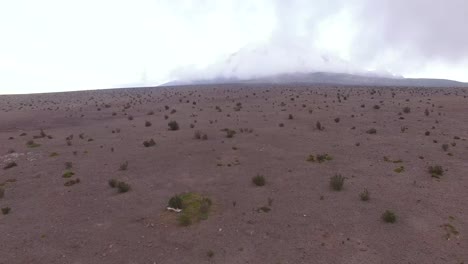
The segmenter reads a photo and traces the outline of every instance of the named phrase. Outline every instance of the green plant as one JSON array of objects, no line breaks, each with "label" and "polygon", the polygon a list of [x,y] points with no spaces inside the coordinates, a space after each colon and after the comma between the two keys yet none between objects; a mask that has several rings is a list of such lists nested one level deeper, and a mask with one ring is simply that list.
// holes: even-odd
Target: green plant
[{"label": "green plant", "polygon": [[177,209],[183,209],[183,205],[181,196],[179,195],[173,195],[175,196],[171,197],[168,203],[169,207]]},{"label": "green plant", "polygon": [[110,179],[108,182],[109,186],[113,188],[117,187],[118,181],[115,179]]},{"label": "green plant", "polygon": [[387,223],[395,223],[397,219],[397,218],[396,214],[393,211],[387,210],[382,214],[382,220]]},{"label": "green plant", "polygon": [[443,168],[439,165],[435,165],[437,166],[430,166],[428,169],[428,170],[432,177],[439,178],[442,176],[443,176],[444,170],[443,172]]},{"label": "green plant", "polygon": [[182,209],[178,218],[179,225],[186,226],[198,221],[207,219],[209,214],[212,203],[210,199],[201,195],[197,193],[183,193],[183,194],[172,196],[168,203],[169,207],[178,209]]},{"label": "green plant", "polygon": [[334,176],[330,178],[330,186],[333,190],[337,191],[341,191],[343,187],[345,179],[346,178],[339,174],[335,174]]},{"label": "green plant", "polygon": [[368,190],[367,189],[363,189],[365,190],[359,194],[361,200],[364,201],[368,201],[370,198],[370,194]]},{"label": "green plant", "polygon": [[401,166],[396,168],[395,167],[394,172],[399,173],[404,172],[405,171],[405,167],[403,166]]},{"label": "green plant", "polygon": [[377,132],[378,131],[374,128],[372,128],[368,130],[367,129],[366,133],[371,134],[376,134]]},{"label": "green plant", "polygon": [[29,140],[28,142],[27,140],[26,146],[29,148],[35,148],[41,146],[40,144],[34,142],[34,140]]},{"label": "green plant", "polygon": [[50,157],[55,157],[60,155],[56,152],[52,152],[49,156]]},{"label": "green plant", "polygon": [[3,207],[5,208],[1,208],[2,213],[5,215],[10,214],[8,213],[12,210],[11,209],[10,207]]},{"label": "green plant", "polygon": [[130,189],[130,185],[128,183],[121,181],[120,180],[117,184],[117,188],[119,193],[124,193],[129,191]]},{"label": "green plant", "polygon": [[142,144],[146,147],[151,147],[156,145],[156,142],[152,139],[151,139],[147,141],[142,142],[144,143]]},{"label": "green plant", "polygon": [[207,255],[210,259],[211,258],[213,257],[215,253],[211,250],[210,249],[207,253]]},{"label": "green plant", "polygon": [[257,175],[252,178],[252,182],[257,186],[264,186],[266,183],[265,177],[261,175]]},{"label": "green plant", "polygon": [[126,171],[128,167],[128,161],[126,161],[120,165],[119,170],[124,171]]},{"label": "green plant", "polygon": [[179,124],[175,121],[171,121],[168,123],[169,129],[169,130],[174,131],[179,130]]},{"label": "green plant", "polygon": [[64,178],[70,178],[75,174],[71,171],[67,171],[61,176]]}]

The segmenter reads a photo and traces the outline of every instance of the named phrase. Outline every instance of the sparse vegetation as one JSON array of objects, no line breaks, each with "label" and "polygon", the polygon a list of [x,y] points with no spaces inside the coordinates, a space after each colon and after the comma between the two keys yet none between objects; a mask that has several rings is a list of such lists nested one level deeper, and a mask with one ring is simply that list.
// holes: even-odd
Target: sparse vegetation
[{"label": "sparse vegetation", "polygon": [[368,130],[367,129],[366,133],[371,134],[376,134],[377,132],[378,131],[374,128],[372,128]]},{"label": "sparse vegetation", "polygon": [[174,131],[179,130],[179,124],[175,121],[171,121],[168,123],[169,129],[169,130]]},{"label": "sparse vegetation", "polygon": [[212,205],[212,201],[210,199],[199,194],[190,192],[172,196],[168,202],[169,207],[182,210],[178,217],[178,221],[181,226],[187,226],[199,221],[207,219]]},{"label": "sparse vegetation", "polygon": [[436,166],[430,166],[428,169],[428,170],[432,177],[439,178],[442,176],[443,176],[444,170],[443,172],[443,168],[439,165],[434,165]]},{"label": "sparse vegetation", "polygon": [[368,201],[370,198],[370,194],[368,190],[367,189],[363,189],[365,190],[359,194],[360,199],[363,201]]},{"label": "sparse vegetation", "polygon": [[11,210],[11,208],[9,207],[3,207],[2,209],[1,207],[2,214],[5,215],[9,214]]},{"label": "sparse vegetation", "polygon": [[341,191],[343,188],[344,183],[345,179],[346,178],[339,174],[335,174],[334,176],[330,178],[330,186],[333,190],[337,191]]},{"label": "sparse vegetation", "polygon": [[120,171],[126,171],[128,167],[128,161],[126,161],[120,165],[119,168]]},{"label": "sparse vegetation", "polygon": [[156,143],[153,139],[149,139],[151,140],[145,141],[143,143],[144,147],[151,147],[156,145]]},{"label": "sparse vegetation", "polygon": [[116,187],[117,187],[119,193],[124,193],[129,191],[130,189],[130,185],[128,183],[121,181],[118,182]]},{"label": "sparse vegetation", "polygon": [[397,218],[396,214],[393,211],[387,210],[382,214],[382,217],[381,217],[384,222],[389,223],[395,223],[397,219]]},{"label": "sparse vegetation", "polygon": [[27,140],[26,146],[29,148],[35,148],[41,146],[41,145],[37,143],[33,140],[29,140],[28,142]]},{"label": "sparse vegetation", "polygon": [[252,178],[252,182],[257,186],[264,186],[266,183],[265,177],[261,175],[257,175]]},{"label": "sparse vegetation", "polygon": [[403,112],[407,114],[411,112],[411,108],[407,106],[403,108]]},{"label": "sparse vegetation", "polygon": [[71,171],[67,171],[61,176],[64,178],[71,178],[75,173]]},{"label": "sparse vegetation", "polygon": [[1,187],[0,188],[0,199],[2,199],[3,198],[5,193],[5,189]]}]

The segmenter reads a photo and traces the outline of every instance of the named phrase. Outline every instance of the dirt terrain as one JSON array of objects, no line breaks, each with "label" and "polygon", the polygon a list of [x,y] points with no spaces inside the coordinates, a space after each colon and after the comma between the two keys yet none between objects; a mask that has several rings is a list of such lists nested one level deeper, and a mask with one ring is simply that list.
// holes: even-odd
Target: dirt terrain
[{"label": "dirt terrain", "polygon": [[[252,85],[214,85],[105,90],[47,94],[0,96],[0,215],[0,263],[67,263],[74,264],[97,263],[127,264],[160,263],[347,263],[351,264],[400,263],[468,263],[468,88],[433,88],[349,87],[256,84]],[[177,213],[165,210],[170,197],[189,192],[199,193],[213,201],[207,219],[182,226],[177,220]],[[108,184],[112,178],[130,185],[130,191],[120,193]],[[333,189],[331,178],[338,174],[345,178],[341,190]],[[251,179],[258,175],[264,176],[265,186],[256,186]],[[169,121],[178,122],[179,130],[169,130]],[[143,141],[155,140],[155,146],[144,147]]]}]

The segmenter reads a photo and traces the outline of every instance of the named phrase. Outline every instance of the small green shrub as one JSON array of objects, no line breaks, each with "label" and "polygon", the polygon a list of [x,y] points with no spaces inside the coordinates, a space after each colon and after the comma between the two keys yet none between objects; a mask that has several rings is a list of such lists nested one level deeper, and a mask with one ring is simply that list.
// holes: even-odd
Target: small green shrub
[{"label": "small green shrub", "polygon": [[151,140],[145,141],[143,143],[144,147],[151,147],[156,145],[156,143],[153,139],[149,139]]},{"label": "small green shrub", "polygon": [[35,148],[41,146],[41,145],[35,142],[33,141],[35,140],[29,140],[28,142],[27,140],[26,146],[29,148]]},{"label": "small green shrub", "polygon": [[179,130],[179,124],[175,121],[171,121],[168,123],[169,129],[169,130],[174,131]]},{"label": "small green shrub", "polygon": [[359,194],[361,200],[364,201],[368,201],[370,198],[370,194],[368,190],[367,189],[363,189],[365,190]]},{"label": "small green shrub", "polygon": [[71,171],[67,171],[61,176],[64,178],[70,178],[75,174]]},{"label": "small green shrub", "polygon": [[119,183],[118,181],[117,188],[119,193],[124,193],[129,191],[130,189],[130,185],[128,183],[120,181]]},{"label": "small green shrub", "polygon": [[128,161],[126,161],[120,165],[119,170],[124,171],[126,171],[128,168]]},{"label": "small green shrub", "polygon": [[399,173],[401,173],[405,171],[405,167],[403,166],[401,166],[396,168],[395,167],[394,172]]},{"label": "small green shrub", "polygon": [[395,223],[397,219],[397,217],[395,213],[389,210],[386,210],[382,215],[382,220],[387,223]]},{"label": "small green shrub", "polygon": [[117,187],[118,181],[115,179],[110,179],[108,182],[109,186],[113,188]]},{"label": "small green shrub", "polygon": [[342,175],[338,174],[335,174],[334,176],[330,178],[330,186],[333,190],[337,191],[341,191],[343,187],[345,179]]},{"label": "small green shrub", "polygon": [[257,186],[264,186],[266,183],[265,177],[261,175],[257,175],[252,178],[252,182]]},{"label": "small green shrub", "polygon": [[192,220],[189,215],[185,214],[181,214],[178,218],[178,221],[181,226],[188,226],[192,224]]},{"label": "small green shrub", "polygon": [[437,166],[430,166],[428,169],[428,170],[432,177],[439,178],[442,176],[443,176],[444,170],[443,172],[443,168],[439,165],[435,165]]},{"label": "small green shrub", "polygon": [[183,209],[183,203],[182,199],[180,195],[176,195],[172,197],[171,197],[168,203],[168,206],[172,208],[179,209]]},{"label": "small green shrub", "polygon": [[10,207],[3,207],[5,208],[1,208],[2,213],[5,215],[10,214],[8,213],[12,210],[11,209]]}]

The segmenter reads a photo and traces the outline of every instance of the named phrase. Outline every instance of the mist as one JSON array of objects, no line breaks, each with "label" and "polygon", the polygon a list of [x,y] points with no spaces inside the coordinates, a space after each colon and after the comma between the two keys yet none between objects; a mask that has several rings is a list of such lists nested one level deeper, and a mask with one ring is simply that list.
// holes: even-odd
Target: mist
[{"label": "mist", "polygon": [[187,1],[94,1],[86,0],[78,2],[47,0],[40,3],[30,0],[19,0],[1,4],[0,13],[0,30],[2,34],[0,45],[0,93],[24,93],[92,89],[129,86],[156,85],[175,79],[192,80],[224,77],[244,79],[286,73],[326,71],[332,72],[414,77],[443,78],[468,81],[468,31],[465,27],[468,23],[468,2],[460,0],[407,1],[397,0],[363,0],[345,1],[341,0],[245,1]]}]

